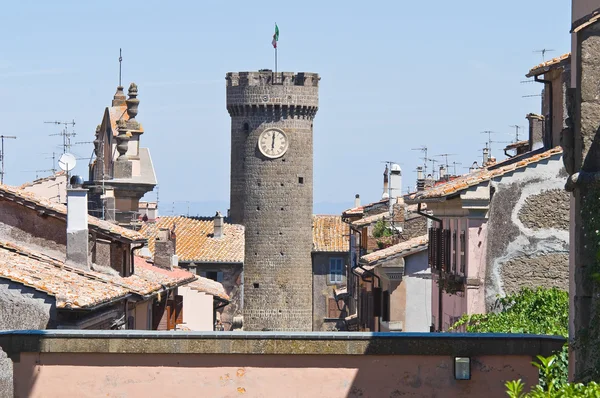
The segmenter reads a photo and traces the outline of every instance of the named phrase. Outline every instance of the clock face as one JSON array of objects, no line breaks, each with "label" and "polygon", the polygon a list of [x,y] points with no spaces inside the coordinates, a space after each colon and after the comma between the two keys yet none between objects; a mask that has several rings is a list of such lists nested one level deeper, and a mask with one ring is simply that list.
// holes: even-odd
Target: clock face
[{"label": "clock face", "polygon": [[261,133],[258,143],[259,149],[264,156],[270,158],[277,158],[282,156],[287,151],[289,144],[287,136],[282,130],[276,129],[268,129]]}]

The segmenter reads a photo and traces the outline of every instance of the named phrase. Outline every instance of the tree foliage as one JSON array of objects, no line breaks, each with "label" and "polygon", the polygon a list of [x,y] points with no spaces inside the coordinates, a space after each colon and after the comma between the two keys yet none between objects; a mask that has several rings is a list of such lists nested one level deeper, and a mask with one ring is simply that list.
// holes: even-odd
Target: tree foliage
[{"label": "tree foliage", "polygon": [[463,315],[450,329],[458,329],[464,327],[467,332],[482,333],[520,333],[568,336],[568,293],[556,288],[544,288],[540,287],[535,290],[524,288],[519,293],[499,298],[496,303],[496,311],[484,314]]},{"label": "tree foliage", "polygon": [[392,236],[393,234],[389,227],[386,224],[384,220],[381,220],[377,221],[373,228],[373,230],[372,234],[374,238],[379,238]]}]

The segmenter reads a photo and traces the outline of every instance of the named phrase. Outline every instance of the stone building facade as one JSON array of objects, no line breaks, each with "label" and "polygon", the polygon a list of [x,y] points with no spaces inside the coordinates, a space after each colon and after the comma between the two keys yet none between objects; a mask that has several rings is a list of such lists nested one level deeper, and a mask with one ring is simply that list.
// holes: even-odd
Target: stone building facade
[{"label": "stone building facade", "polygon": [[244,330],[291,330],[306,331],[312,329],[312,267],[311,263],[313,186],[313,121],[318,108],[318,75],[313,73],[274,73],[268,69],[257,72],[227,73],[227,108],[231,118],[231,221],[245,226],[244,295]]}]

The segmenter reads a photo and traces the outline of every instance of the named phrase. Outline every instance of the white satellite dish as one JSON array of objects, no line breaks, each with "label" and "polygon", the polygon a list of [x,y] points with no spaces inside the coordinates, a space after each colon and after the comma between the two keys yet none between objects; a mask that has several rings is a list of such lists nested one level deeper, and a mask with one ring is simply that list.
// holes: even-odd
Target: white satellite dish
[{"label": "white satellite dish", "polygon": [[72,170],[76,165],[76,159],[74,155],[70,153],[63,153],[59,159],[58,162],[59,167],[64,171],[68,172]]}]

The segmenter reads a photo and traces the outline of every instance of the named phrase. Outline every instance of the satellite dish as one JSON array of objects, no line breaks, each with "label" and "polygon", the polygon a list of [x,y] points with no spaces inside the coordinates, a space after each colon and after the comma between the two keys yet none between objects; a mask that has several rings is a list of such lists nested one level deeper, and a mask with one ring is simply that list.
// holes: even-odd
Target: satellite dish
[{"label": "satellite dish", "polygon": [[62,170],[68,172],[72,170],[76,165],[76,159],[74,155],[70,153],[63,153],[59,159],[58,164],[61,169]]}]

